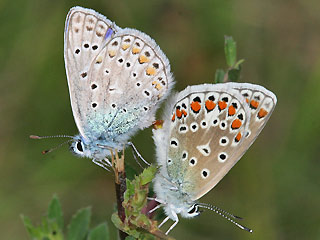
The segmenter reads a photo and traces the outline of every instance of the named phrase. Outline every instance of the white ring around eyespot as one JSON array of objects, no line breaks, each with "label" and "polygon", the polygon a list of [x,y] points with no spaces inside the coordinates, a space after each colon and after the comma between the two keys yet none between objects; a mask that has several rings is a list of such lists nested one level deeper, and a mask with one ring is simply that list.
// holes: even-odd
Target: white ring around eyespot
[{"label": "white ring around eyespot", "polygon": [[[229,139],[228,138],[224,136],[225,137],[221,137],[219,141],[219,143],[221,146],[225,146],[228,145],[229,141]],[[227,142],[224,143],[221,141],[225,140]]]},{"label": "white ring around eyespot", "polygon": [[[191,157],[189,161],[189,166],[193,167],[194,166],[197,164],[197,159],[195,157]],[[191,163],[192,160],[194,160],[194,164]]]},{"label": "white ring around eyespot", "polygon": [[[199,128],[198,123],[194,122],[190,124],[190,129],[192,132],[196,132],[198,129]],[[193,126],[196,126],[194,129]]]},{"label": "white ring around eyespot", "polygon": [[[187,151],[183,151],[182,154],[181,158],[183,162],[184,161],[188,158],[188,152]],[[185,158],[183,157],[184,153],[186,157]]]},{"label": "white ring around eyespot", "polygon": [[[210,174],[210,170],[205,168],[205,170],[204,168],[201,172],[201,177],[204,179],[208,178]],[[207,176],[203,176],[203,172],[207,172]]]},{"label": "white ring around eyespot", "polygon": [[[223,120],[220,122],[220,126],[219,124],[220,129],[225,130],[227,129],[227,122],[224,120]],[[224,126],[221,125],[225,124],[224,125]]]},{"label": "white ring around eyespot", "polygon": [[[220,152],[217,157],[218,157],[218,161],[222,163],[224,163],[228,158],[228,154],[224,152]],[[225,159],[222,159],[221,156],[224,155],[225,157]]]}]

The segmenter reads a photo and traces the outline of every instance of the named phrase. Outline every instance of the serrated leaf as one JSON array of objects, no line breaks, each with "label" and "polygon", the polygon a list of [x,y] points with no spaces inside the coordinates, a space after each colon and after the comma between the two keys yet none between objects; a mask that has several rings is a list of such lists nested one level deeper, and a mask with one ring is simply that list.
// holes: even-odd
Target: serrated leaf
[{"label": "serrated leaf", "polygon": [[231,36],[225,36],[225,53],[227,65],[230,67],[233,67],[236,62],[236,43]]},{"label": "serrated leaf", "polygon": [[141,185],[144,185],[150,183],[153,179],[154,178],[157,171],[157,168],[151,165],[151,166],[145,169],[144,170],[140,176],[141,181]]},{"label": "serrated leaf", "polygon": [[91,210],[88,206],[88,208],[80,209],[72,218],[71,222],[68,227],[68,229],[67,240],[80,240],[84,239],[88,232],[91,214]]},{"label": "serrated leaf", "polygon": [[103,223],[97,226],[89,232],[88,240],[109,240],[109,232],[108,227],[106,223]]},{"label": "serrated leaf", "polygon": [[134,194],[135,192],[135,187],[133,181],[135,180],[131,181],[128,179],[126,179],[126,186],[127,188],[124,194],[124,201],[127,202],[129,200],[130,196]]},{"label": "serrated leaf", "polygon": [[57,197],[58,196],[54,196],[49,205],[48,212],[48,219],[53,220],[55,220],[57,222],[59,229],[63,230],[63,215],[60,202],[59,201]]},{"label": "serrated leaf", "polygon": [[223,69],[217,69],[215,75],[215,83],[223,83],[224,79],[224,77],[225,73]]}]

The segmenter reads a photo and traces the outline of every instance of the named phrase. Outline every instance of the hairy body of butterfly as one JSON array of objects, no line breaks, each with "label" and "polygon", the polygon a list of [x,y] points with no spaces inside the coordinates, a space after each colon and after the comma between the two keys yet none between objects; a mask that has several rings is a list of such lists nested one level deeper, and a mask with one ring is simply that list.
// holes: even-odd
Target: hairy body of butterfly
[{"label": "hairy body of butterfly", "polygon": [[200,204],[196,201],[213,188],[228,172],[237,162],[251,145],[264,127],[276,105],[277,100],[275,95],[261,86],[245,83],[225,83],[221,84],[206,84],[188,87],[183,91],[174,96],[168,104],[163,118],[164,122],[162,129],[158,129],[153,131],[157,157],[157,161],[160,166],[160,171],[154,179],[154,189],[156,193],[156,199],[164,209],[167,216],[160,226],[170,219],[176,222],[168,229],[167,234],[178,222],[178,214],[187,218],[199,215],[199,207],[210,209],[220,214],[241,228],[250,231],[252,231],[231,219],[236,217],[216,207],[206,204]]},{"label": "hairy body of butterfly", "polygon": [[110,154],[110,149],[122,149],[130,137],[138,130],[150,126],[154,120],[155,111],[169,93],[173,85],[173,80],[168,59],[155,42],[147,35],[135,29],[121,28],[117,26],[105,17],[93,10],[80,7],[75,7],[70,9],[66,19],[64,39],[64,54],[71,104],[74,118],[80,134],[75,136],[70,150],[77,155],[92,158],[94,162],[98,164]]}]

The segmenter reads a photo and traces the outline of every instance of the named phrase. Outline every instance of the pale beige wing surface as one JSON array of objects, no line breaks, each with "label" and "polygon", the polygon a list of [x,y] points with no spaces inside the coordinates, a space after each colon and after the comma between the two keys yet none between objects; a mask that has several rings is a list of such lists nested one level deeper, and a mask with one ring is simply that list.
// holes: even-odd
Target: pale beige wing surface
[{"label": "pale beige wing surface", "polygon": [[150,125],[154,119],[154,114],[159,104],[166,96],[173,85],[173,81],[168,60],[153,39],[138,30],[130,29],[121,29],[100,14],[88,9],[77,7],[70,10],[66,21],[65,44],[65,54],[69,88],[73,112],[77,125],[82,136],[91,139],[108,139],[112,141],[124,143],[134,132]]},{"label": "pale beige wing surface", "polygon": [[[192,200],[196,200],[212,189],[228,172],[241,157],[261,130],[265,123],[259,123],[259,127],[250,128],[251,118],[255,116],[249,107],[245,97],[241,94],[240,84],[232,83],[227,84],[205,85],[193,86],[180,93],[178,97],[177,103],[172,110],[167,167],[169,176],[180,184],[185,192],[189,194]],[[271,114],[272,109],[268,103],[261,102],[261,106],[265,107]],[[247,131],[251,132],[246,140]],[[245,85],[252,88],[256,85]],[[266,121],[266,118],[261,121]]]},{"label": "pale beige wing surface", "polygon": [[70,97],[74,118],[81,135],[85,136],[84,128],[83,124],[86,122],[80,120],[85,118],[86,112],[90,111],[90,106],[87,106],[87,99],[90,94],[88,94],[90,85],[86,79],[88,79],[88,73],[91,63],[96,56],[100,52],[106,41],[105,37],[108,29],[111,29],[112,22],[93,10],[80,7],[74,7],[68,13],[66,21],[64,37],[65,44],[64,49],[64,56],[69,89]]}]

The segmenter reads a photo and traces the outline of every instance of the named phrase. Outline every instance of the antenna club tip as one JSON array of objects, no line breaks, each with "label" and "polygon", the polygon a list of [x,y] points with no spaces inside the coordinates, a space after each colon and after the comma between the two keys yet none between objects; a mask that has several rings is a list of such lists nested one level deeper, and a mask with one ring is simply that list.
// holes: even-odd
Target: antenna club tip
[{"label": "antenna club tip", "polygon": [[32,139],[40,139],[40,137],[36,135],[30,135],[29,138]]},{"label": "antenna club tip", "polygon": [[43,155],[44,155],[50,152],[50,150],[45,150],[41,152]]}]

